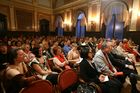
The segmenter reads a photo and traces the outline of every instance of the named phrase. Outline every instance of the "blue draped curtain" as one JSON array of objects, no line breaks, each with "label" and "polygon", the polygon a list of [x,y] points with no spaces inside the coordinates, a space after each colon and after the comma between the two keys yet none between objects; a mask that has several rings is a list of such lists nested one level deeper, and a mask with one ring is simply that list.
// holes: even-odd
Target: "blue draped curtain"
[{"label": "blue draped curtain", "polygon": [[119,40],[122,40],[123,38],[123,34],[124,22],[120,21],[119,17],[120,19],[120,16],[121,12],[122,14],[122,9],[119,7],[115,7],[113,8],[112,9],[112,13],[111,11],[112,16],[110,18],[112,19],[108,19],[108,22],[106,32],[106,36],[105,34],[106,38],[106,39],[110,39],[115,38]]},{"label": "blue draped curtain", "polygon": [[57,32],[58,32],[57,35],[59,36],[63,36],[63,32],[64,32],[62,27],[58,27]]},{"label": "blue draped curtain", "polygon": [[79,38],[81,37],[81,20],[77,20],[76,33],[76,37]]},{"label": "blue draped curtain", "polygon": [[57,35],[59,36],[63,36],[64,29],[62,27],[62,23],[63,21],[61,16],[58,16],[56,22],[56,27]]},{"label": "blue draped curtain", "polygon": [[76,37],[78,38],[85,37],[86,27],[87,26],[81,26],[81,21],[84,16],[85,16],[84,13],[81,13],[78,17],[77,23],[76,26]]}]

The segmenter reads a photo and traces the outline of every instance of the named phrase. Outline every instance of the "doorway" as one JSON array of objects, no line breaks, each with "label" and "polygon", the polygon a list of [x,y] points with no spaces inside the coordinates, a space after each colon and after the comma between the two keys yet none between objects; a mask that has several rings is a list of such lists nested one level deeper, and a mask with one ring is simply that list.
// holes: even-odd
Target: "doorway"
[{"label": "doorway", "polygon": [[1,14],[0,15],[0,38],[2,38],[6,36],[8,28],[7,30],[7,17],[5,15]]},{"label": "doorway", "polygon": [[45,19],[41,19],[39,23],[40,27],[40,31],[42,35],[49,35],[49,21]]}]

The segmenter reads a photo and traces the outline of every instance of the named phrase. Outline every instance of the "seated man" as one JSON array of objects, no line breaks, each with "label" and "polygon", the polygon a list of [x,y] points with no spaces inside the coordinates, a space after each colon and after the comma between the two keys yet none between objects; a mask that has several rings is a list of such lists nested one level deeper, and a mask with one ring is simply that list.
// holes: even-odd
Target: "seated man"
[{"label": "seated man", "polygon": [[118,55],[120,55],[126,57],[127,57],[133,60],[134,63],[136,63],[136,58],[134,54],[127,52],[123,49],[123,45],[122,42],[117,41],[119,42],[114,41],[113,47],[115,48],[113,50],[115,51],[111,51],[114,53]]},{"label": "seated man", "polygon": [[80,75],[82,79],[86,82],[90,82],[89,83],[93,82],[101,87],[103,93],[120,93],[121,86],[122,86],[121,82],[114,78],[110,79],[108,79],[108,76],[101,74],[103,73],[98,72],[95,66],[94,62],[92,62],[93,54],[93,53],[90,48],[84,48],[82,49],[81,50],[81,54],[80,52],[82,59],[83,57],[83,59],[80,64]]},{"label": "seated man", "polygon": [[[117,78],[117,73],[116,75],[117,71],[115,67],[114,66],[114,62],[113,64],[111,63],[115,61],[110,60],[108,55],[112,49],[112,42],[108,41],[104,41],[106,42],[103,42],[101,49],[102,50],[100,50],[96,53],[94,58],[93,61],[94,62],[96,67],[98,71],[104,73],[102,74],[106,74],[110,76],[115,77],[123,83],[124,83],[123,78],[124,80],[127,74],[128,76],[132,73],[135,73],[135,71],[131,71],[130,73],[125,73],[128,72],[124,70],[120,70],[123,71],[124,74],[122,76],[118,76]],[[130,79],[131,85],[132,83],[132,88],[131,93],[138,93],[137,88],[136,90],[136,86],[137,80],[133,78],[129,78],[134,80],[132,82]],[[116,61],[119,63],[115,63],[119,66],[117,67],[123,67],[121,68],[126,67],[124,66],[126,65],[122,63],[118,61]],[[128,65],[126,66],[127,68],[128,69],[130,68],[128,67],[127,67]]]}]

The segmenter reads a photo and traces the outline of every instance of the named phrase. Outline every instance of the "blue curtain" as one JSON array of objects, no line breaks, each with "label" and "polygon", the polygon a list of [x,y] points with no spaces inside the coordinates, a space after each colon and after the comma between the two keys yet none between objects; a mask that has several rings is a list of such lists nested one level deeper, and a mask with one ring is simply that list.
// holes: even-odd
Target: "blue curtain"
[{"label": "blue curtain", "polygon": [[116,38],[119,40],[122,40],[123,38],[123,33],[124,23],[122,22],[118,22],[116,21],[115,29],[114,36]]},{"label": "blue curtain", "polygon": [[[116,22],[115,19],[115,16],[112,16],[112,18],[108,25],[107,24],[106,35],[106,39],[110,39],[115,38],[119,40],[122,40],[123,38],[123,33],[124,23],[122,22],[118,22],[116,18]],[[114,24],[114,20],[115,22],[115,26]],[[114,33],[113,31],[114,29]]]},{"label": "blue curtain", "polygon": [[85,37],[86,26],[81,26],[81,32],[80,37]]},{"label": "blue curtain", "polygon": [[58,36],[63,36],[63,28],[62,27],[58,27],[57,31],[58,29]]},{"label": "blue curtain", "polygon": [[112,18],[110,22],[108,23],[106,31],[106,36],[105,34],[106,39],[112,39],[113,37],[113,29],[114,25],[113,25],[115,20],[115,16],[112,16]]},{"label": "blue curtain", "polygon": [[85,37],[86,27],[87,26],[81,26],[81,20],[85,15],[86,14],[82,13],[78,16],[76,27],[76,37],[78,38]]},{"label": "blue curtain", "polygon": [[78,38],[85,37],[86,27],[87,26],[81,26],[81,20],[79,20],[77,21],[76,32],[76,37]]},{"label": "blue curtain", "polygon": [[64,30],[62,27],[62,21],[63,21],[61,16],[58,16],[56,22],[56,31],[58,36],[63,36]]},{"label": "blue curtain", "polygon": [[81,37],[81,27],[80,23],[81,25],[81,20],[77,20],[76,33],[76,37],[79,38]]},{"label": "blue curtain", "polygon": [[119,15],[122,13],[122,7],[118,7],[114,6],[111,10],[110,14],[112,14],[112,16],[111,20],[109,19],[107,20],[110,20],[107,25],[106,32],[106,36],[105,34],[106,39],[110,38],[109,39],[115,38],[119,40],[122,40],[123,38],[123,33],[124,23],[119,21],[118,16]]}]

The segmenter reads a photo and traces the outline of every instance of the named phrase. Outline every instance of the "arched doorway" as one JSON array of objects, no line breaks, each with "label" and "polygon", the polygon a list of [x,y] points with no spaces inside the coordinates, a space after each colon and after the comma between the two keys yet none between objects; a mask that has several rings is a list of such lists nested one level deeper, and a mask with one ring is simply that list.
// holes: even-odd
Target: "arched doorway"
[{"label": "arched doorway", "polygon": [[78,38],[85,37],[86,27],[86,18],[84,13],[82,12],[78,15],[77,19],[76,28],[76,37]]},{"label": "arched doorway", "polygon": [[1,38],[5,37],[8,29],[7,28],[7,19],[5,15],[1,14],[0,15],[0,38]]},{"label": "arched doorway", "polygon": [[129,13],[127,4],[123,2],[119,1],[114,1],[110,3],[106,6],[106,7],[103,13],[104,15],[104,19],[106,27],[105,38],[108,38],[106,39],[111,38],[109,39],[115,38],[119,40],[122,40],[124,31],[124,28],[128,25]]},{"label": "arched doorway", "polygon": [[56,31],[58,36],[63,36],[63,34],[64,30],[62,24],[63,26],[63,20],[61,16],[58,16],[56,20],[56,30],[54,31]]},{"label": "arched doorway", "polygon": [[49,21],[45,19],[42,19],[39,21],[40,29],[41,34],[46,35],[50,34],[49,33]]}]

